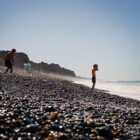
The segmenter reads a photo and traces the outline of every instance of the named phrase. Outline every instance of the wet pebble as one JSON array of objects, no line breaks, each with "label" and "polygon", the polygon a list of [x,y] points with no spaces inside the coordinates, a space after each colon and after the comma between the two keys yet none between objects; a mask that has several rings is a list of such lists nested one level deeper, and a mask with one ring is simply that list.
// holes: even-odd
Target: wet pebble
[{"label": "wet pebble", "polygon": [[48,119],[49,120],[53,121],[57,119],[58,119],[58,113],[57,112],[53,112],[53,114],[52,112]]},{"label": "wet pebble", "polygon": [[40,129],[37,125],[33,124],[31,124],[27,125],[24,129],[25,132],[32,132],[33,133],[40,130]]}]

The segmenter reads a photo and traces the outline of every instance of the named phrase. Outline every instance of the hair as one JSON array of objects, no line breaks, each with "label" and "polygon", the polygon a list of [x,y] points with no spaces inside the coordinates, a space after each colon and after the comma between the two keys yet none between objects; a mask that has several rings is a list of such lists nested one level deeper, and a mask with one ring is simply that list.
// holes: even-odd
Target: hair
[{"label": "hair", "polygon": [[93,65],[94,68],[99,66],[96,64]]},{"label": "hair", "polygon": [[16,52],[16,49],[12,49],[12,52]]}]

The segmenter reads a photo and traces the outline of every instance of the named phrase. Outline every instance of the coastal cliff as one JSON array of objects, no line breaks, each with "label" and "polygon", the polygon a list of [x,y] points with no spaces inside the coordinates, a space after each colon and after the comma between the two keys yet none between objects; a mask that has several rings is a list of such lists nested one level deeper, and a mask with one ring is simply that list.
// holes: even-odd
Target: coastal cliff
[{"label": "coastal cliff", "polygon": [[[27,54],[23,53],[15,53],[14,59],[15,65],[13,65],[17,68],[18,68],[22,69],[23,68],[23,64],[25,63],[29,63],[27,62],[31,63],[32,67],[33,70],[42,71],[40,72],[50,73],[62,75],[67,76],[76,77],[75,73],[72,71],[65,68],[60,67],[58,64],[54,64],[54,63],[49,64],[44,62],[38,63],[36,63],[32,61],[31,62]],[[4,65],[4,59],[6,55],[9,52],[7,51],[0,51],[0,65]]]}]

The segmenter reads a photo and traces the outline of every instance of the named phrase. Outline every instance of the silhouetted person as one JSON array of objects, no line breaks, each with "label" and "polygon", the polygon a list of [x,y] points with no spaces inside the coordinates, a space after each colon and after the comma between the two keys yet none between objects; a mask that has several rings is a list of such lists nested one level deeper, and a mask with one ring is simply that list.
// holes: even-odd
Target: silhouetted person
[{"label": "silhouetted person", "polygon": [[14,72],[13,71],[14,59],[13,61],[14,53],[17,51],[15,49],[11,49],[13,50],[7,54],[5,58],[5,66],[7,67],[6,72],[7,73],[10,68],[10,73]]},{"label": "silhouetted person", "polygon": [[92,82],[93,84],[92,86],[93,92],[95,87],[96,81],[96,71],[98,71],[98,65],[96,64],[94,64],[92,71]]}]

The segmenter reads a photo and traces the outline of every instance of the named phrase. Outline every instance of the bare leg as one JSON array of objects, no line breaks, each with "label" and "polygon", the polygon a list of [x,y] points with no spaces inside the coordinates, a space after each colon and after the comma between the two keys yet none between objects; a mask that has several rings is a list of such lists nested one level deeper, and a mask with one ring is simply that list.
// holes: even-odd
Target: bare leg
[{"label": "bare leg", "polygon": [[94,103],[94,90],[95,84],[94,82],[92,86],[93,98],[93,105]]},{"label": "bare leg", "polygon": [[10,73],[14,72],[13,71],[13,68],[11,66],[10,68]]},{"label": "bare leg", "polygon": [[95,83],[93,83],[92,88],[92,89],[94,93]]},{"label": "bare leg", "polygon": [[6,74],[10,68],[8,67],[5,72]]}]

